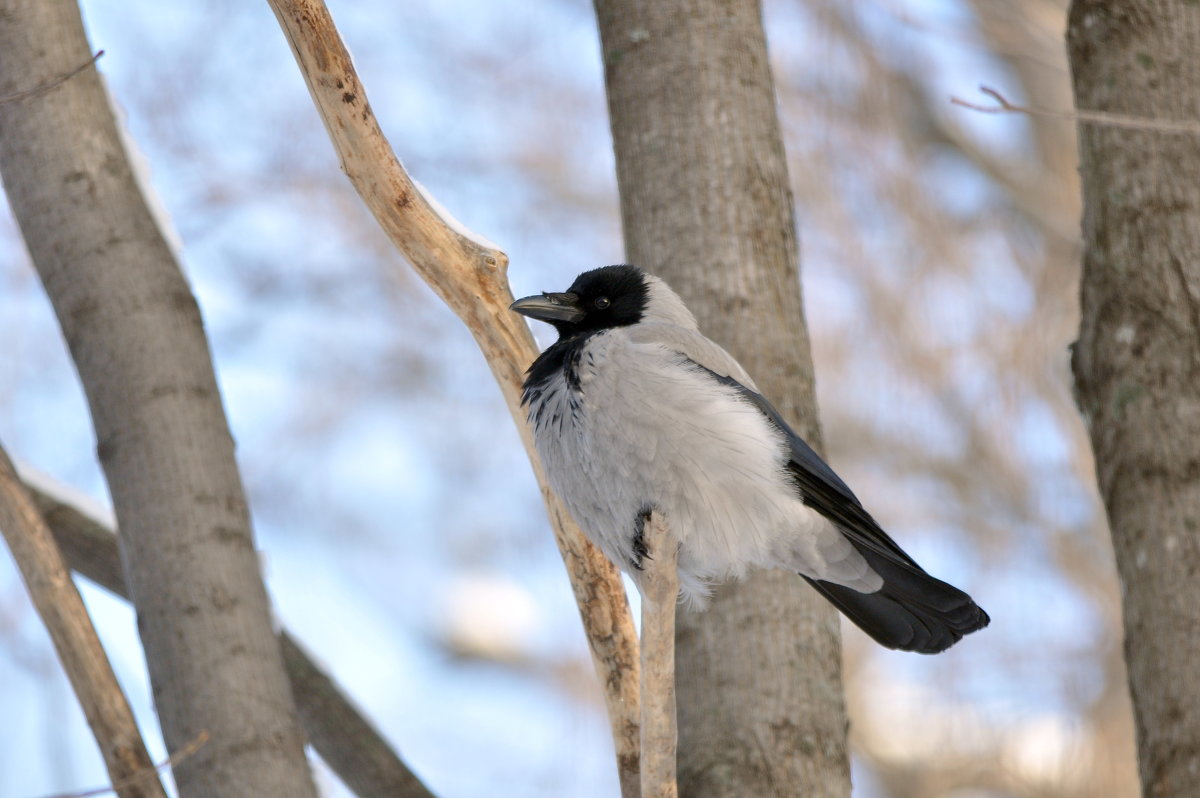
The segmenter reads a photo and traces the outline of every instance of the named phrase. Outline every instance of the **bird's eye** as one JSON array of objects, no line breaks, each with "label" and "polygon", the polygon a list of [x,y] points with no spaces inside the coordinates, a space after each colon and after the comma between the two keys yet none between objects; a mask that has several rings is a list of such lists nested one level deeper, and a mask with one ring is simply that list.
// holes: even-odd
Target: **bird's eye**
[{"label": "bird's eye", "polygon": [[600,310],[603,310],[609,307],[611,303],[607,297],[600,297],[594,301],[594,307]]}]

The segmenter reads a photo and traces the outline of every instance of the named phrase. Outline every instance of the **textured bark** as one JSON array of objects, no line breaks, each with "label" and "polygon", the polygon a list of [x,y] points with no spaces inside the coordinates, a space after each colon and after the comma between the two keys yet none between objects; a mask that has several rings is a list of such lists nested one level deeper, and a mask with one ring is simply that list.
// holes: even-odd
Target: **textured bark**
[{"label": "textured bark", "polygon": [[[1137,729],[1139,768],[1144,794],[1153,798],[1200,795],[1200,602],[1196,601],[1200,582],[1200,140],[1194,135],[1083,124],[1078,129],[1084,204],[1083,232],[1085,241],[1081,328],[1073,363],[1079,404],[1089,423],[1100,488],[1108,513],[1123,591],[1127,661]],[[1128,0],[1118,3],[1074,2],[1069,16],[1068,47],[1078,108],[1173,121],[1200,120],[1200,47],[1200,6],[1189,0]]]},{"label": "textured bark", "polygon": [[[798,251],[789,184],[759,4],[756,0],[594,0],[600,26],[628,261],[666,278],[696,314],[703,330],[741,361],[764,392],[807,440],[820,447],[811,360],[798,280]],[[700,616],[683,611],[678,620],[679,793],[694,796],[796,795],[845,797],[849,792],[845,710],[840,678],[839,628],[835,612],[793,574],[762,572],[719,590],[709,610]]]},{"label": "textured bark", "polygon": [[165,798],[165,793],[144,744],[131,709],[117,679],[57,544],[30,494],[25,490],[5,450],[0,446],[0,527],[34,604],[45,625],[60,660],[92,730],[116,793],[122,798]]},{"label": "textured bark", "polygon": [[[334,681],[304,651],[285,629],[279,636],[291,688],[306,732],[314,749],[350,790],[360,798],[431,798],[432,794],[407,767],[367,719],[353,705]],[[60,497],[54,489],[27,483],[25,487],[32,497],[70,568],[116,595],[128,599],[128,593],[121,570],[115,532],[108,524]]]},{"label": "textured bark", "polygon": [[[174,770],[181,796],[316,795],[304,752],[304,741],[273,630],[244,495],[197,304],[132,175],[99,75],[90,68],[49,92],[0,106],[0,167],[11,206],[40,277],[51,300],[88,397],[102,463],[120,524],[122,566],[133,602],[167,748],[178,751],[207,731],[211,740]],[[74,0],[0,0],[0,95],[11,95],[67,72],[92,57]]]}]

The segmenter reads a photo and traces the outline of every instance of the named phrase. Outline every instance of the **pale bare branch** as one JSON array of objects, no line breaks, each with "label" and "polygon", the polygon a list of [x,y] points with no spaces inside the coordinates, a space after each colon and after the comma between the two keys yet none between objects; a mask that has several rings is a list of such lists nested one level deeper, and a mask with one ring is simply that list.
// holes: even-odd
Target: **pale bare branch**
[{"label": "pale bare branch", "polygon": [[[353,706],[339,686],[310,658],[285,629],[278,634],[285,666],[300,717],[311,744],[324,761],[359,798],[432,798],[432,794],[408,768],[366,718]],[[129,599],[120,564],[115,531],[108,520],[103,520],[64,496],[60,487],[33,473],[22,474],[25,486],[49,527],[70,568],[118,596]]]},{"label": "pale bare branch", "polygon": [[382,132],[348,52],[324,3],[319,0],[269,0],[285,33],[346,174],[385,232],[426,282],[468,326],[494,374],[520,432],[542,490],[551,523],[573,587],[607,703],[624,794],[636,783],[638,703],[636,672],[637,642],[625,594],[617,570],[585,539],[547,487],[520,404],[524,367],[536,357],[537,349],[526,324],[507,309],[513,298],[506,280],[507,257],[500,249],[465,230],[431,199],[405,171]]},{"label": "pale bare branch", "polygon": [[639,581],[642,595],[641,685],[641,798],[676,798],[678,791],[676,777],[677,722],[675,695],[675,615],[679,592],[677,544],[671,540],[667,522],[658,512],[652,512],[642,528],[647,551]]},{"label": "pale bare branch", "polygon": [[121,798],[166,798],[138,729],[135,718],[117,680],[86,609],[51,533],[33,501],[25,490],[6,452],[0,446],[0,527],[36,608],[43,621],[95,737],[110,776]]}]

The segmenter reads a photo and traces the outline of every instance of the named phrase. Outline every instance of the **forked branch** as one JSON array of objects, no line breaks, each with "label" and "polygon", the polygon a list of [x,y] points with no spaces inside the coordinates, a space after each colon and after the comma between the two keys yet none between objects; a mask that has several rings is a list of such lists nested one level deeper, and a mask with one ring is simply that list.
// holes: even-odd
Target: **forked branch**
[{"label": "forked branch", "polygon": [[285,33],[346,174],[393,243],[431,287],[467,325],[495,375],[533,465],[577,601],[605,697],[617,754],[623,795],[632,798],[637,791],[638,745],[637,639],[618,571],[584,538],[546,484],[519,401],[524,369],[538,354],[527,325],[507,309],[513,298],[506,279],[507,256],[498,248],[467,231],[429,198],[405,171],[382,132],[348,52],[324,3],[319,0],[269,0]]},{"label": "forked branch", "polygon": [[979,86],[980,92],[994,99],[998,105],[988,106],[970,102],[954,96],[950,98],[951,103],[968,109],[990,114],[1017,113],[1073,121],[1080,123],[1139,130],[1149,130],[1179,134],[1200,134],[1200,120],[1174,120],[1135,116],[1101,111],[1080,110],[1066,111],[1025,106],[1012,103],[999,91],[987,86]]}]

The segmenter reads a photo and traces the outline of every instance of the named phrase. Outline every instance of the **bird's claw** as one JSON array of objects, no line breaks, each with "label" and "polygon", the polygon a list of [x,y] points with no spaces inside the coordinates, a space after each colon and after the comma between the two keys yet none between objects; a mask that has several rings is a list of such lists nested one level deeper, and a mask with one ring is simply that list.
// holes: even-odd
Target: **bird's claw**
[{"label": "bird's claw", "polygon": [[650,516],[652,510],[646,509],[639,513],[635,525],[635,533],[632,542],[632,548],[635,556],[631,561],[634,568],[640,571],[644,569],[643,560],[653,560],[646,545],[644,535],[644,527]]}]

